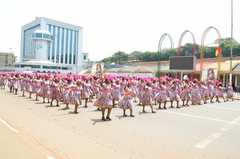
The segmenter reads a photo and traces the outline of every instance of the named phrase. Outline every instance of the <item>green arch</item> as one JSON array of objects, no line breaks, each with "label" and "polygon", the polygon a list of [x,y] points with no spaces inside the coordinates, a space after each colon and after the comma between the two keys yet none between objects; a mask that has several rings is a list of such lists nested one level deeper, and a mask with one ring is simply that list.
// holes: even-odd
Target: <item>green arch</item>
[{"label": "green arch", "polygon": [[172,39],[171,35],[170,35],[166,33],[165,33],[160,37],[158,45],[158,51],[157,56],[158,60],[157,58],[158,61],[157,66],[157,74],[160,78],[161,68],[161,59],[162,45],[163,41],[167,35],[169,37],[171,45],[171,49],[173,49],[174,45],[173,39]]}]

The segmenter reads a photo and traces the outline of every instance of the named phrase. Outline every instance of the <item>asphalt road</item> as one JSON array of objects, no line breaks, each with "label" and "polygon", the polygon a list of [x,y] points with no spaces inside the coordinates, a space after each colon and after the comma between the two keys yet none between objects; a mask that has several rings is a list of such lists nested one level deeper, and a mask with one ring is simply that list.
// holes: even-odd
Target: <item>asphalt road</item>
[{"label": "asphalt road", "polygon": [[142,107],[135,104],[134,111],[135,117],[122,117],[122,110],[118,108],[113,108],[111,116],[112,121],[103,122],[101,119],[101,112],[97,111],[91,102],[86,109],[80,105],[79,114],[73,114],[73,106],[71,105],[69,110],[64,109],[64,104],[60,102],[60,107],[51,106],[45,103],[17,95],[10,94],[7,90],[0,90],[0,131],[1,135],[0,140],[0,157],[6,159],[17,159],[21,158],[28,159],[37,159],[46,158],[50,159],[65,158],[73,159],[86,158],[111,158],[120,159],[124,158],[169,159],[175,158],[180,159],[240,159],[240,100],[184,107],[180,109],[175,108],[164,110],[158,110],[156,105],[154,107],[158,112],[154,114],[150,113],[150,108],[146,107],[147,113],[141,113]]}]

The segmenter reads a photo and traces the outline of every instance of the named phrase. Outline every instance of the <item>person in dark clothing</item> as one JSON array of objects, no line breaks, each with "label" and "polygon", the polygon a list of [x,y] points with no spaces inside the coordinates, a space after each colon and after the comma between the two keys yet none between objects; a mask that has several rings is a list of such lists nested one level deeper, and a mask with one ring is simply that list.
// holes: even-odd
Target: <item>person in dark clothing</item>
[{"label": "person in dark clothing", "polygon": [[236,90],[235,83],[232,83],[233,90],[236,92]]}]

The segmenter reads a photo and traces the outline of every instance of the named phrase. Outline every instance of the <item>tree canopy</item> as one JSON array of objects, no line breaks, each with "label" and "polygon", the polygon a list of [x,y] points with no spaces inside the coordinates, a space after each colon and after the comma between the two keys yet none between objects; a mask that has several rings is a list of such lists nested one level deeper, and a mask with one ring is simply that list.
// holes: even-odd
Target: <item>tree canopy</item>
[{"label": "tree canopy", "polygon": [[[122,51],[115,52],[111,57],[107,57],[101,60],[101,62],[109,64],[112,63],[123,65],[128,65],[129,63],[137,61],[142,62],[159,61],[157,60],[164,61],[168,61],[170,56],[177,56],[178,48],[173,48],[175,49],[167,49],[163,50],[160,54],[158,51],[154,52],[146,51],[147,52],[135,51],[131,52],[133,53],[128,54]],[[223,39],[219,39],[215,40],[215,43],[218,44],[220,40],[222,40],[220,42],[223,42],[226,48],[226,51],[223,51],[222,54],[223,57],[228,57],[230,56],[231,42],[231,38],[223,38]],[[191,56],[193,51],[193,44],[191,43],[186,43],[185,45],[181,47],[180,55],[183,56]],[[218,46],[204,46],[204,58],[211,58],[215,57],[215,53]],[[233,39],[232,42],[232,48],[233,48],[232,52],[232,56],[240,56],[240,45],[237,41]],[[196,44],[196,57],[200,59],[200,45]]]}]

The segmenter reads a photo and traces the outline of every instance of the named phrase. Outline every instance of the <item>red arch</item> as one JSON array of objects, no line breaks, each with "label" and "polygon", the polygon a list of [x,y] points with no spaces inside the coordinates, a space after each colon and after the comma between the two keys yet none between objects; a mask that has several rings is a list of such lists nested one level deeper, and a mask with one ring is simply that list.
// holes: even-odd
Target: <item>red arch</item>
[{"label": "red arch", "polygon": [[[181,49],[181,43],[184,36],[188,31],[192,36],[193,42],[193,46],[192,55],[195,56],[196,56],[196,43],[195,38],[193,34],[193,33],[188,30],[186,30],[181,34],[178,44],[178,56],[182,56],[180,55]],[[194,73],[193,71],[191,79],[192,78],[193,80],[194,76]],[[179,72],[177,75],[178,75],[178,79],[180,75],[179,76]]]}]

